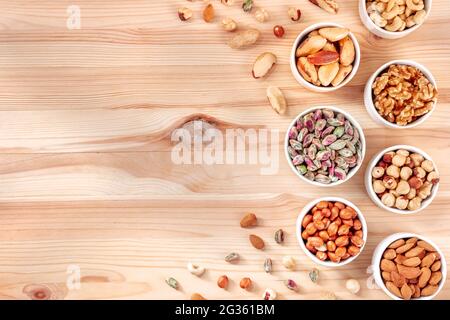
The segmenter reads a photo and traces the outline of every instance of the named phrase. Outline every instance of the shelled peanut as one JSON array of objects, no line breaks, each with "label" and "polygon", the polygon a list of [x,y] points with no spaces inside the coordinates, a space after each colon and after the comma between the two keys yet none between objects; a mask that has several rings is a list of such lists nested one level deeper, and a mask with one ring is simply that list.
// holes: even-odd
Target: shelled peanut
[{"label": "shelled peanut", "polygon": [[388,207],[394,207],[401,210],[416,210],[420,208],[423,200],[427,199],[431,194],[434,187],[439,181],[439,176],[435,169],[432,161],[424,158],[420,153],[411,153],[407,150],[401,149],[402,150],[392,151],[385,153],[378,163],[372,170],[372,186],[374,191],[381,200],[384,205]]},{"label": "shelled peanut", "polygon": [[332,27],[326,27],[310,32],[297,48],[296,54],[297,60],[297,68],[302,77],[307,81],[317,86],[331,86],[335,87],[341,84],[352,71],[356,53],[354,44],[349,36],[350,30],[346,28]]},{"label": "shelled peanut", "polygon": [[309,213],[305,215],[302,222],[301,235],[305,243],[306,248],[318,258],[323,261],[330,261],[338,263],[359,254],[364,244],[364,240],[363,227],[356,211],[351,207],[340,202],[320,201],[313,207]]},{"label": "shelled peanut", "polygon": [[397,240],[390,244],[384,252],[380,265],[381,273],[385,286],[394,295],[405,300],[422,297],[431,296],[437,291],[442,278],[440,255],[434,247],[428,243],[414,237]]}]

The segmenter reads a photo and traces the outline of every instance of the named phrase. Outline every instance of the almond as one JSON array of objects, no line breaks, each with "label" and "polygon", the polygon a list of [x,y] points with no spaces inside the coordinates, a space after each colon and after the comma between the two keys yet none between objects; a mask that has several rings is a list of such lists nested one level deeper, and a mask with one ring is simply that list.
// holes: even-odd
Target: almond
[{"label": "almond", "polygon": [[402,275],[400,274],[396,271],[392,271],[390,274],[390,281],[391,281],[399,288],[401,288],[405,283],[406,285],[406,278]]},{"label": "almond", "polygon": [[257,218],[255,214],[251,213],[247,213],[241,220],[240,222],[240,226],[243,228],[246,228],[254,226],[257,224]]},{"label": "almond", "polygon": [[425,249],[421,247],[414,247],[405,253],[405,257],[409,258],[418,256],[418,255],[422,253]]},{"label": "almond", "polygon": [[421,291],[418,285],[413,285],[415,290],[415,292],[414,292],[412,297],[415,298],[419,298],[421,295]]},{"label": "almond", "polygon": [[193,293],[191,296],[191,300],[206,300],[206,298],[204,298],[201,294],[197,293]]},{"label": "almond", "polygon": [[384,252],[383,256],[385,259],[392,260],[396,258],[396,253],[394,249],[388,249]]},{"label": "almond", "polygon": [[413,292],[409,286],[405,283],[401,288],[401,294],[402,298],[406,300],[410,300],[411,296],[412,296]]},{"label": "almond", "polygon": [[402,298],[402,295],[399,288],[395,286],[392,282],[388,281],[387,283],[386,281],[386,287],[391,293],[400,298]]},{"label": "almond", "polygon": [[297,62],[297,68],[299,72],[305,80],[312,83],[316,83],[318,79],[317,71],[314,65],[310,63],[306,57],[300,57]]},{"label": "almond", "polygon": [[412,243],[407,243],[401,246],[396,249],[397,254],[401,254],[404,253],[412,248],[415,245]]},{"label": "almond", "polygon": [[390,260],[384,259],[382,259],[380,265],[381,270],[384,271],[392,272],[393,271],[397,271],[397,267],[395,263]]},{"label": "almond", "polygon": [[353,41],[352,41],[348,36],[343,39],[339,41],[340,47],[340,63],[345,66],[351,65],[354,62],[356,53]]},{"label": "almond", "polygon": [[420,258],[416,257],[411,257],[413,258],[409,258],[405,260],[404,260],[402,264],[409,267],[415,267],[420,265],[421,263],[421,262]]},{"label": "almond", "polygon": [[353,66],[352,65],[346,66],[344,66],[340,64],[339,66],[339,70],[336,76],[331,83],[333,87],[339,86],[344,80],[351,72],[353,68]]},{"label": "almond", "polygon": [[428,267],[432,266],[436,259],[436,255],[433,253],[429,253],[422,259],[421,263],[421,267]]},{"label": "almond", "polygon": [[397,255],[397,257],[393,260],[398,264],[403,264],[403,263],[407,258],[405,256],[401,255]]},{"label": "almond", "polygon": [[429,284],[432,285],[438,285],[442,278],[442,273],[439,271],[432,273],[430,278],[429,280]]},{"label": "almond", "polygon": [[421,240],[417,242],[417,244],[418,246],[423,248],[428,251],[433,252],[437,250],[434,247],[428,243],[424,241]]},{"label": "almond", "polygon": [[319,80],[322,85],[322,86],[326,86],[330,85],[330,84],[337,74],[339,70],[339,65],[338,61],[327,65],[324,65],[319,68],[318,75]]},{"label": "almond", "polygon": [[398,272],[402,275],[407,279],[413,279],[418,277],[421,273],[420,269],[416,267],[408,267],[401,265],[397,265],[398,271]]},{"label": "almond", "polygon": [[269,73],[269,72],[277,62],[277,58],[274,54],[269,52],[265,52],[258,56],[255,61],[253,65],[252,74],[255,79],[258,79],[263,77]]},{"label": "almond", "polygon": [[307,58],[309,63],[316,65],[325,65],[336,62],[339,60],[339,55],[337,52],[329,51],[323,51],[323,50],[316,53],[309,55]]},{"label": "almond", "polygon": [[321,36],[319,35],[314,35],[316,36],[311,36],[306,38],[299,46],[296,51],[296,57],[308,56],[309,55],[318,52],[324,47],[327,42],[327,40]]},{"label": "almond", "polygon": [[383,271],[382,272],[382,278],[386,281],[391,281],[391,272]]},{"label": "almond", "polygon": [[419,238],[413,237],[411,239],[410,237],[407,241],[406,239],[406,243],[415,243],[413,244],[417,243],[418,239]]},{"label": "almond", "polygon": [[438,289],[438,286],[434,285],[429,285],[427,286],[421,290],[421,296],[430,296],[434,294]]},{"label": "almond", "polygon": [[404,239],[400,239],[398,240],[397,240],[390,245],[389,246],[388,248],[395,249],[399,248],[400,247],[405,244],[405,240]]},{"label": "almond", "polygon": [[212,4],[208,4],[205,8],[203,12],[203,18],[205,22],[209,23],[213,21],[215,16],[215,13],[214,8]]},{"label": "almond", "polygon": [[436,261],[432,264],[431,269],[432,271],[436,271],[440,270],[441,266],[441,262],[440,261]]},{"label": "almond", "polygon": [[427,285],[429,280],[430,280],[432,274],[430,269],[425,267],[423,268],[421,268],[421,274],[418,280],[418,284],[419,288],[423,288]]},{"label": "almond", "polygon": [[340,40],[344,38],[349,34],[350,30],[346,28],[332,27],[328,27],[326,28],[322,28],[318,31],[321,36],[325,38],[331,42],[335,42]]},{"label": "almond", "polygon": [[249,239],[251,243],[255,248],[260,250],[264,249],[265,245],[264,241],[259,237],[253,234],[249,236]]}]

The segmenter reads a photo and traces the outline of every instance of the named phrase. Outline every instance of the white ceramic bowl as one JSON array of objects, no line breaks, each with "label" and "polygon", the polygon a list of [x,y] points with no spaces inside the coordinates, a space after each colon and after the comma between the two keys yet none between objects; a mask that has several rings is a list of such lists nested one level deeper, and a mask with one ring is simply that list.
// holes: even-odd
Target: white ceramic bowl
[{"label": "white ceramic bowl", "polygon": [[[366,220],[361,212],[358,207],[351,202],[345,199],[338,197],[324,197],[312,201],[305,205],[305,206],[300,213],[297,219],[296,226],[296,233],[299,244],[302,249],[308,257],[316,263],[322,266],[327,267],[340,267],[348,264],[354,260],[360,255],[364,248],[367,241],[367,237],[368,233]],[[362,224],[363,237],[364,243],[360,249],[360,253],[356,256],[350,257],[342,262],[337,263],[330,261],[323,261],[319,259],[312,253],[306,248],[304,241],[301,235],[303,230],[302,226],[302,222],[305,215],[309,213],[312,208],[321,201],[341,202],[348,206],[352,207],[358,214],[358,218]]]},{"label": "white ceramic bowl", "polygon": [[386,249],[389,245],[395,241],[400,239],[405,238],[417,237],[418,239],[426,241],[436,249],[440,256],[441,262],[442,281],[439,284],[439,288],[432,296],[416,298],[413,300],[430,300],[434,298],[442,289],[444,285],[447,275],[447,266],[444,254],[437,245],[427,238],[423,237],[423,236],[411,233],[397,233],[389,236],[383,239],[378,245],[375,249],[373,254],[372,261],[372,266],[374,279],[377,286],[381,288],[387,295],[393,299],[398,300],[403,300],[398,297],[394,295],[387,289],[385,285],[381,274],[380,265],[383,254]]},{"label": "white ceramic bowl", "polygon": [[387,70],[389,66],[393,64],[406,65],[412,66],[422,71],[424,75],[431,83],[437,89],[436,82],[431,72],[427,68],[420,64],[416,62],[409,60],[394,60],[385,64],[378,68],[368,80],[365,87],[364,94],[364,103],[367,111],[374,121],[379,124],[389,128],[399,129],[403,129],[415,127],[419,125],[429,118],[436,107],[436,103],[434,103],[433,108],[429,112],[412,122],[404,126],[397,125],[386,120],[379,114],[374,104],[373,99],[372,86],[376,78],[382,73]]},{"label": "white ceramic bowl", "polygon": [[[416,210],[402,210],[395,208],[388,207],[382,203],[381,199],[377,195],[373,190],[372,181],[372,177],[371,173],[373,169],[377,164],[384,154],[390,151],[395,151],[400,149],[404,149],[414,153],[418,153],[422,155],[425,159],[432,160],[430,156],[420,149],[412,146],[406,145],[397,145],[384,149],[374,156],[369,163],[366,170],[364,179],[365,183],[366,190],[369,196],[374,203],[379,207],[388,211],[399,214],[412,214],[417,213],[423,210],[428,207],[435,197],[438,191],[439,183],[432,187],[431,195],[427,199],[423,200],[420,208]],[[434,162],[433,162],[436,172],[439,173]]]},{"label": "white ceramic bowl", "polygon": [[387,39],[397,39],[406,36],[419,28],[425,21],[430,13],[432,4],[432,0],[424,0],[426,13],[426,16],[423,23],[419,25],[416,25],[403,31],[398,32],[394,32],[388,31],[376,25],[371,19],[368,14],[366,7],[366,0],[359,0],[359,14],[362,22],[368,30],[377,36]]},{"label": "white ceramic bowl", "polygon": [[[325,187],[329,187],[339,185],[347,181],[354,176],[361,166],[363,162],[365,156],[366,150],[366,143],[364,133],[362,128],[359,124],[351,115],[344,111],[338,108],[331,106],[320,106],[316,107],[313,107],[306,110],[299,114],[290,124],[286,133],[284,144],[284,149],[286,158],[292,171],[302,180],[308,183],[316,186]],[[350,169],[347,175],[345,180],[338,180],[337,182],[333,182],[329,184],[325,184],[310,180],[306,178],[301,174],[297,170],[293,164],[287,150],[287,146],[289,145],[289,133],[291,128],[296,125],[297,120],[307,114],[318,109],[329,109],[335,112],[342,113],[346,118],[358,132],[360,137],[361,147],[361,158],[356,166]]]},{"label": "white ceramic bowl", "polygon": [[351,72],[342,82],[342,83],[335,87],[332,86],[326,87],[317,86],[305,80],[299,72],[297,68],[297,64],[296,51],[302,40],[306,38],[309,33],[315,30],[325,27],[337,27],[344,28],[344,26],[334,23],[328,22],[320,23],[314,24],[310,26],[305,29],[299,34],[294,42],[292,47],[290,59],[290,63],[291,71],[295,78],[301,85],[310,90],[317,92],[328,92],[336,90],[344,86],[352,80],[356,73],[359,67],[360,61],[360,49],[359,44],[355,36],[350,31],[349,36],[354,43],[355,51],[355,60],[353,64],[353,68]]}]

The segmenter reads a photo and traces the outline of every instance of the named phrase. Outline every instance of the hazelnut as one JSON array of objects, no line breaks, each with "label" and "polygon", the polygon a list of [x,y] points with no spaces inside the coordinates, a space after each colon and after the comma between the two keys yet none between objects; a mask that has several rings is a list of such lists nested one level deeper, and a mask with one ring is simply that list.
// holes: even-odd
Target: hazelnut
[{"label": "hazelnut", "polygon": [[408,199],[402,196],[400,197],[398,197],[395,202],[395,207],[398,209],[403,210],[407,208],[409,201]]},{"label": "hazelnut", "polygon": [[407,193],[406,198],[410,200],[414,198],[416,196],[416,192],[417,193],[415,188],[410,188],[410,190],[408,194]]},{"label": "hazelnut", "polygon": [[395,198],[392,194],[388,193],[385,193],[382,197],[381,199],[382,203],[388,207],[393,207],[395,203],[396,199]]},{"label": "hazelnut", "polygon": [[426,174],[426,172],[423,168],[419,167],[413,169],[414,176],[415,176],[421,179],[425,178]]},{"label": "hazelnut", "polygon": [[400,174],[400,168],[394,165],[390,165],[386,170],[386,174],[389,176],[396,178],[399,178]]},{"label": "hazelnut", "polygon": [[301,17],[301,10],[297,8],[293,7],[290,7],[288,10],[288,14],[289,18],[293,21],[299,21]]},{"label": "hazelnut", "polygon": [[377,179],[382,177],[383,176],[385,171],[383,167],[377,166],[378,167],[374,167],[372,171],[372,177]]},{"label": "hazelnut", "polygon": [[410,190],[410,186],[407,181],[403,180],[400,180],[398,183],[396,188],[396,192],[400,195],[404,195],[408,194]]},{"label": "hazelnut", "polygon": [[406,157],[405,156],[400,154],[396,154],[392,159],[392,164],[398,167],[403,167],[406,161]]},{"label": "hazelnut", "polygon": [[373,188],[375,193],[379,194],[384,192],[386,189],[385,185],[384,187],[383,181],[379,180],[375,180],[373,183]]},{"label": "hazelnut", "polygon": [[251,285],[252,287],[252,282],[250,278],[246,277],[244,278],[242,278],[240,282],[240,287],[243,289],[250,289]]},{"label": "hazelnut", "polygon": [[413,168],[414,166],[414,164],[409,156],[405,158],[407,159],[406,160],[404,165],[408,167]]},{"label": "hazelnut", "polygon": [[193,13],[191,9],[184,7],[178,9],[178,15],[181,21],[186,21],[190,19],[193,15]]},{"label": "hazelnut", "polygon": [[237,24],[233,19],[229,18],[224,18],[222,21],[222,25],[224,29],[225,30],[229,32],[235,31],[237,28]]},{"label": "hazelnut", "polygon": [[262,23],[266,22],[269,18],[269,14],[268,13],[265,9],[260,8],[255,11],[254,16],[257,21]]},{"label": "hazelnut", "polygon": [[417,153],[414,153],[410,155],[410,157],[414,164],[414,166],[418,167],[422,164],[421,163],[424,159],[425,158],[421,155]]},{"label": "hazelnut", "polygon": [[432,161],[430,160],[424,160],[421,164],[421,169],[422,167],[425,171],[429,172],[432,172],[434,170],[434,166]]},{"label": "hazelnut", "polygon": [[391,194],[396,198],[400,196],[400,194],[395,190],[389,190],[390,195]]},{"label": "hazelnut", "polygon": [[410,155],[409,151],[408,151],[404,149],[399,149],[401,150],[397,150],[396,153],[397,155],[401,155],[405,157],[405,158],[409,156]]},{"label": "hazelnut", "polygon": [[439,182],[439,176],[436,171],[431,171],[433,172],[428,173],[427,177],[427,181],[430,182],[435,185],[436,184]]},{"label": "hazelnut", "polygon": [[390,164],[392,161],[392,159],[395,153],[393,152],[389,152],[384,154],[382,159],[384,163]]},{"label": "hazelnut", "polygon": [[411,176],[413,172],[413,170],[409,167],[408,167],[404,166],[406,167],[402,167],[400,171],[400,178],[407,181]]},{"label": "hazelnut", "polygon": [[384,168],[382,169],[386,169],[387,168],[387,164],[383,161],[379,161],[378,166]]},{"label": "hazelnut", "polygon": [[422,179],[419,178],[414,176],[409,179],[408,182],[411,188],[418,189],[423,185],[423,183]]},{"label": "hazelnut", "polygon": [[419,209],[421,205],[422,199],[418,197],[415,197],[409,201],[408,205],[408,209],[411,210],[415,210]]},{"label": "hazelnut", "polygon": [[223,276],[220,276],[217,282],[217,285],[221,288],[226,289],[228,285],[229,281],[228,277],[225,275],[221,275]]},{"label": "hazelnut", "polygon": [[383,179],[383,184],[387,190],[388,189],[391,190],[396,188],[397,187],[397,183],[395,179],[393,177],[389,176],[385,176]]},{"label": "hazelnut", "polygon": [[427,198],[431,195],[431,192],[433,185],[429,182],[427,180],[419,190],[417,195],[418,195],[419,198],[423,199],[423,200]]}]

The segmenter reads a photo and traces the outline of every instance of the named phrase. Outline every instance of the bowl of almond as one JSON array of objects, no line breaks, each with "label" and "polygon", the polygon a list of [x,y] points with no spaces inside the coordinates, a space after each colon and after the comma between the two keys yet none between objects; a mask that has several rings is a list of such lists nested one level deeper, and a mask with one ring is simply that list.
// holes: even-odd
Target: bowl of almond
[{"label": "bowl of almond", "polygon": [[360,60],[360,48],[356,37],[351,33],[349,29],[334,23],[319,23],[310,26],[298,35],[293,45],[291,53],[290,62],[291,70],[295,78],[302,86],[313,91],[320,92],[327,92],[336,90],[346,85],[354,76],[359,68]]},{"label": "bowl of almond", "polygon": [[406,36],[419,28],[426,20],[431,10],[432,0],[359,0],[359,13],[361,20],[368,30],[377,36],[388,39],[397,39]]},{"label": "bowl of almond", "polygon": [[367,111],[374,121],[379,124],[388,128],[401,129],[416,127],[430,117],[436,106],[438,93],[435,79],[429,70],[419,63],[409,60],[393,60],[381,66],[369,79],[366,84],[364,92],[364,103]]},{"label": "bowl of almond", "polygon": [[325,197],[313,201],[307,204],[298,216],[296,226],[296,233],[300,246],[307,256],[317,264],[327,267],[336,267],[345,265],[353,261],[362,251],[367,241],[367,225],[364,217],[360,210],[352,203],[345,199],[337,197]]},{"label": "bowl of almond", "polygon": [[368,194],[372,201],[379,207],[388,211],[399,214],[413,214],[421,211],[431,204],[438,191],[439,185],[439,173],[435,165],[430,156],[423,151],[415,147],[406,145],[395,145],[381,151],[372,158],[367,167],[365,174],[365,186]]},{"label": "bowl of almond", "polygon": [[373,256],[372,265],[375,282],[390,298],[397,300],[429,300],[437,296],[443,287],[447,274],[447,267],[444,255],[440,249],[430,240],[420,235],[409,233],[396,233],[382,240],[375,250]]}]

